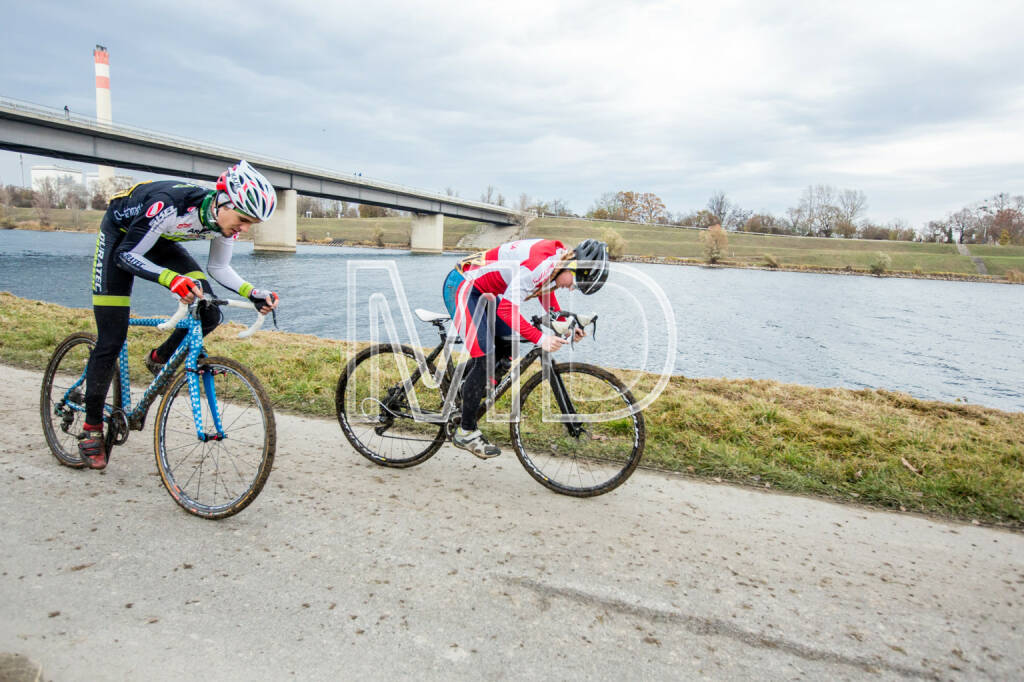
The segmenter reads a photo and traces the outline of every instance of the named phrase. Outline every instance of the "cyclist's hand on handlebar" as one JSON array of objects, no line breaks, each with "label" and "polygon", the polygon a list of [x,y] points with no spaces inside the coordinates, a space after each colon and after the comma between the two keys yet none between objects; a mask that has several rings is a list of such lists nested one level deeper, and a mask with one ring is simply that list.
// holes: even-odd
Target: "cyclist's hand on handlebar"
[{"label": "cyclist's hand on handlebar", "polygon": [[546,352],[553,352],[559,349],[566,343],[566,339],[554,335],[546,334],[541,337],[540,344],[541,348]]},{"label": "cyclist's hand on handlebar", "polygon": [[198,282],[186,276],[178,275],[173,278],[168,287],[170,291],[179,297],[186,304],[192,303],[197,298],[203,298],[203,292]]},{"label": "cyclist's hand on handlebar", "polygon": [[574,330],[574,343],[579,341],[586,336],[585,330],[581,327],[576,327]]},{"label": "cyclist's hand on handlebar", "polygon": [[265,291],[257,289],[253,289],[248,296],[249,300],[253,303],[257,311],[262,314],[267,314],[276,307],[279,301],[279,297],[274,291]]}]

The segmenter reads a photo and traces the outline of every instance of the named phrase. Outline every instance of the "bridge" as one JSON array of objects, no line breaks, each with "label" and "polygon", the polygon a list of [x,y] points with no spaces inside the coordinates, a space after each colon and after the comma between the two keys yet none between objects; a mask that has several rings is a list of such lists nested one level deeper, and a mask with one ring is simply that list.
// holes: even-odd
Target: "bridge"
[{"label": "bridge", "polygon": [[443,246],[443,220],[446,216],[502,225],[514,225],[523,215],[512,208],[472,201],[386,182],[319,168],[303,166],[129,127],[104,123],[82,116],[69,116],[65,112],[0,97],[0,149],[37,155],[208,181],[219,176],[228,165],[244,158],[257,167],[277,189],[278,209],[271,219],[253,231],[257,250],[294,252],[297,229],[296,203],[298,194],[408,211],[412,214],[411,231],[411,248],[414,252],[439,253]]}]

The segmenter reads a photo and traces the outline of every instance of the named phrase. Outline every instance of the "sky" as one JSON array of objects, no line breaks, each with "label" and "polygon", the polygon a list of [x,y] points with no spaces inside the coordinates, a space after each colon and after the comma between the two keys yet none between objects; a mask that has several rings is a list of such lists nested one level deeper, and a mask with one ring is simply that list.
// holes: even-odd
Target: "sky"
[{"label": "sky", "polygon": [[[173,3],[43,0],[0,0],[0,96],[95,116],[93,49],[99,43],[109,48],[113,122],[311,166],[478,199],[489,185],[513,203],[521,196],[563,202],[582,215],[602,194],[626,190],[656,193],[673,214],[700,210],[717,191],[744,209],[783,215],[811,184],[863,191],[867,198],[866,218],[882,224],[901,219],[915,228],[1000,192],[1024,195],[1024,12],[1018,2],[915,0],[853,3],[727,0],[688,2],[576,0],[373,2],[178,0]],[[0,151],[0,183],[21,184],[21,171],[56,160]]]}]

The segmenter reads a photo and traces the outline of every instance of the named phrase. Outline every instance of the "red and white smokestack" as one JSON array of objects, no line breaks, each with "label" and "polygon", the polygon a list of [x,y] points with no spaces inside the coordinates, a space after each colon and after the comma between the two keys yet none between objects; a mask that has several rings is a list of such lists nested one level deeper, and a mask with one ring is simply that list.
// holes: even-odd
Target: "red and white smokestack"
[{"label": "red and white smokestack", "polygon": [[[109,60],[109,53],[105,47],[97,44],[94,53],[96,93],[97,120],[101,123],[111,124],[112,120]],[[98,173],[100,180],[114,178],[114,168],[106,166],[99,166]]]}]

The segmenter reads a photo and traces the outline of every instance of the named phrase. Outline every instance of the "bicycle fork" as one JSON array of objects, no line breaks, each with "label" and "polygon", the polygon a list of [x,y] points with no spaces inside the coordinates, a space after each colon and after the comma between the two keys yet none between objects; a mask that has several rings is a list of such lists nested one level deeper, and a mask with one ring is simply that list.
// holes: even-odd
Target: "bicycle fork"
[{"label": "bicycle fork", "polygon": [[[223,440],[225,436],[216,393],[214,369],[207,367],[188,370],[187,380],[197,437],[201,442],[218,441]],[[214,427],[216,432],[208,434],[204,430],[200,391],[205,394],[206,403],[209,408]]]},{"label": "bicycle fork", "polygon": [[[563,416],[576,415],[577,413],[560,374],[554,368],[553,363],[547,361],[545,368],[549,374],[548,379],[551,385],[555,398],[557,404]],[[575,438],[579,438],[586,428],[581,422],[570,420],[563,421],[570,435]]]}]

